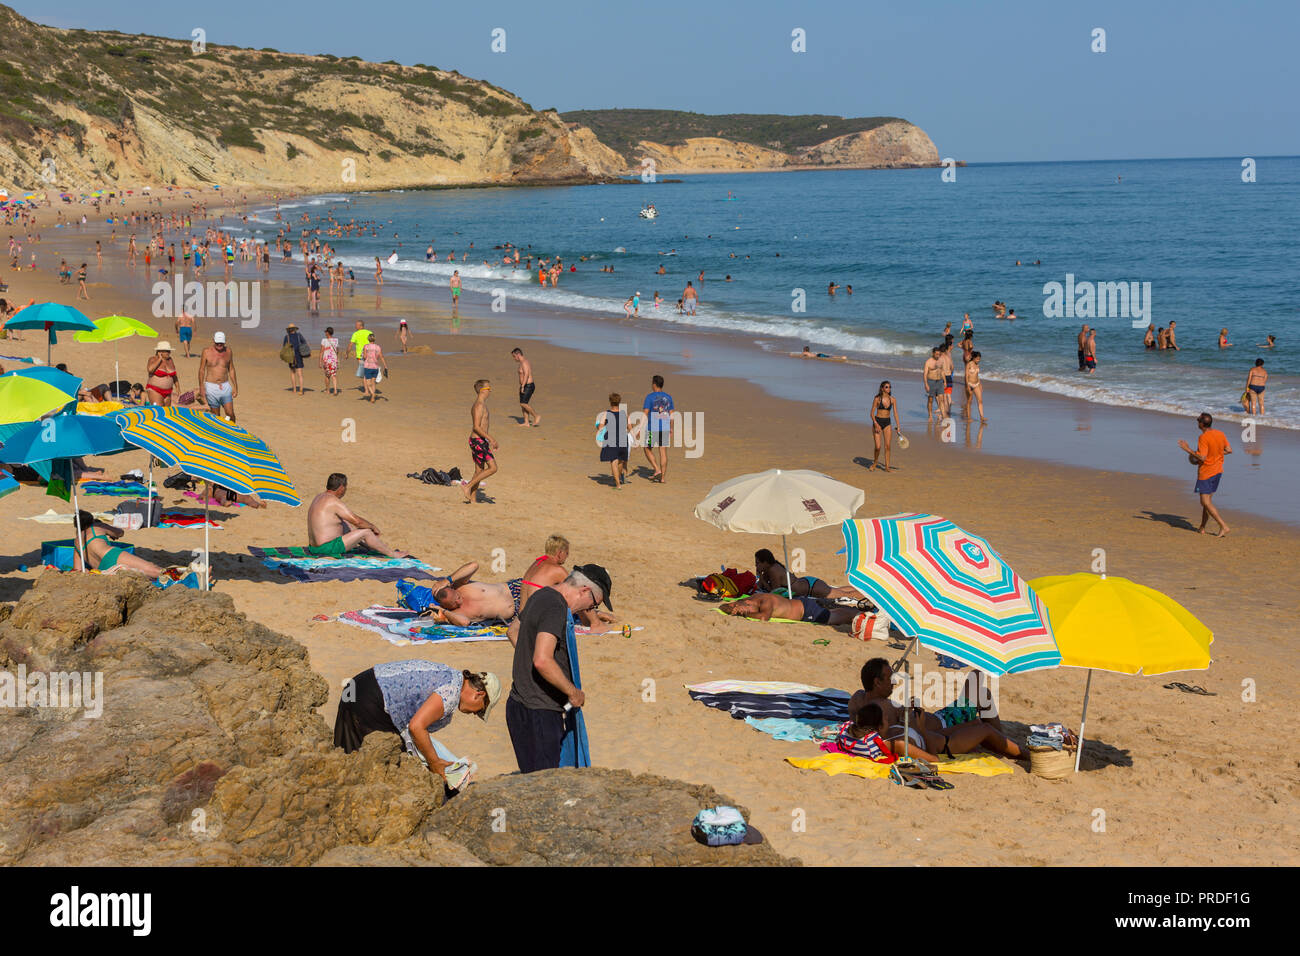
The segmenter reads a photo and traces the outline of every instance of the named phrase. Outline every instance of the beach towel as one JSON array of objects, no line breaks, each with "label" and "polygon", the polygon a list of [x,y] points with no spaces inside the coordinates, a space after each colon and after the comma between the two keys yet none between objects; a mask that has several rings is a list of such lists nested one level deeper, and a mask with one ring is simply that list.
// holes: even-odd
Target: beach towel
[{"label": "beach towel", "polygon": [[775,694],[753,694],[733,692],[720,694],[704,694],[697,691],[689,691],[691,698],[709,707],[728,711],[734,719],[775,717],[809,720],[844,720],[848,717],[847,708],[849,696],[846,692],[829,690],[819,693]]},{"label": "beach towel", "polygon": [[822,693],[844,694],[848,696],[846,692],[829,689],[816,685],[779,681],[749,681],[729,679],[724,679],[684,685],[688,691],[697,691],[708,694],[717,694],[731,692],[743,692],[759,694]]},{"label": "beach towel", "polygon": [[[162,509],[161,517],[156,526],[163,528],[203,528],[205,520],[203,511],[198,509],[178,508]],[[222,529],[221,523],[209,517],[206,525],[211,529]]]},{"label": "beach towel", "polygon": [[0,360],[8,362],[19,362],[29,364],[36,364],[37,360],[30,357],[15,356],[9,355],[0,355]]},{"label": "beach towel", "polygon": [[[150,489],[142,482],[134,481],[127,482],[121,481],[83,480],[77,487],[78,495],[106,495],[120,497],[145,497],[150,493]],[[157,495],[156,487],[152,494]]]},{"label": "beach towel", "polygon": [[803,741],[821,740],[817,733],[823,728],[838,728],[840,724],[834,720],[802,720],[790,718],[762,718],[746,717],[745,722],[761,732],[768,734],[778,740]]},{"label": "beach towel", "polygon": [[[589,746],[585,724],[585,717],[581,708],[566,711],[564,717],[565,735],[562,742],[559,767],[591,767]],[[575,687],[582,689],[578,652],[575,636],[575,622],[571,611],[566,611],[566,645],[571,674],[571,680]]]},{"label": "beach towel", "polygon": [[[820,770],[832,776],[844,773],[871,779],[889,779],[891,764],[881,764],[865,758],[836,753],[825,753],[814,757],[804,758],[785,757],[786,762],[800,769]],[[992,755],[964,754],[953,758],[944,758],[935,763],[935,768],[940,773],[968,773],[984,776],[992,776],[1013,773],[1013,768]]]},{"label": "beach towel", "polygon": [[346,611],[336,616],[335,620],[371,631],[398,646],[422,643],[444,643],[507,640],[507,626],[502,622],[487,622],[461,627],[432,622],[405,608],[373,605],[356,611]]},{"label": "beach towel", "polygon": [[347,581],[372,580],[395,582],[405,577],[432,578],[438,569],[414,558],[391,558],[381,555],[364,553],[335,557],[286,556],[299,549],[289,548],[265,549],[251,546],[247,549],[255,557],[260,558],[265,566],[300,581],[327,580]]},{"label": "beach towel", "polygon": [[[74,517],[73,513],[59,513],[52,508],[41,514],[25,517],[21,520],[29,520],[47,524],[74,524]],[[111,523],[115,512],[92,512],[96,519]]]}]

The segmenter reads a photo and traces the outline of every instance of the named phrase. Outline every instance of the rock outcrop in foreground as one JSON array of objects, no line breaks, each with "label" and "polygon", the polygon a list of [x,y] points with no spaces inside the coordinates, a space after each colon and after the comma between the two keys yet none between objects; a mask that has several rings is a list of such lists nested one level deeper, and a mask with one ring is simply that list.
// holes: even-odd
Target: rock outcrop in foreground
[{"label": "rock outcrop in foreground", "polygon": [[[789,862],[764,845],[709,849],[693,842],[688,825],[700,807],[734,802],[706,787],[618,770],[564,770],[492,778],[476,784],[444,807],[442,790],[417,759],[403,753],[395,737],[372,735],[358,754],[346,755],[332,747],[330,731],[316,709],[328,698],[326,682],[309,668],[305,647],[237,614],[228,595],[173,588],[161,593],[138,578],[46,572],[14,607],[0,606],[0,845],[0,864],[55,865],[410,865],[671,864],[770,865]],[[32,675],[102,674],[102,697],[83,693],[76,708],[47,706]],[[27,700],[12,700],[19,674],[25,677]]]}]

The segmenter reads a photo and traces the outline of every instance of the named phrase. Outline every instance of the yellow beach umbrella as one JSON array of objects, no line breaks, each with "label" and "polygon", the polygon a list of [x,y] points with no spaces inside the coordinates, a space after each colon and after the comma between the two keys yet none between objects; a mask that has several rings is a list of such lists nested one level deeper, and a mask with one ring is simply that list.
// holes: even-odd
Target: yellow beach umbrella
[{"label": "yellow beach umbrella", "polygon": [[1120,673],[1153,675],[1186,670],[1205,670],[1211,661],[1212,632],[1187,609],[1163,593],[1122,577],[1083,573],[1035,578],[1028,583],[1047,608],[1063,665],[1088,668],[1075,769],[1077,773],[1082,753],[1088,700],[1093,668]]}]

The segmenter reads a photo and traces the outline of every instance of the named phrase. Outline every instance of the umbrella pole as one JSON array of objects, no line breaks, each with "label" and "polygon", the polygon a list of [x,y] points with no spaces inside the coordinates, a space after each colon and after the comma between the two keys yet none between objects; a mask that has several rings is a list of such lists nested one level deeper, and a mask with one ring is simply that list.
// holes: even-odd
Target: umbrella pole
[{"label": "umbrella pole", "polygon": [[154,456],[150,454],[149,459],[147,485],[147,503],[145,519],[145,527],[151,527],[152,495],[152,475]]},{"label": "umbrella pole", "polygon": [[895,668],[905,665],[909,656],[915,648],[919,639],[914,637],[908,645],[901,658],[891,666]]},{"label": "umbrella pole", "polygon": [[79,517],[79,511],[77,502],[76,487],[76,478],[75,469],[72,469],[73,487],[74,524],[76,531],[76,542],[78,551],[81,557],[82,565],[82,573],[86,573],[87,568],[86,563],[86,558]]},{"label": "umbrella pole", "polygon": [[209,574],[210,564],[210,546],[209,542],[210,536],[208,514],[209,516],[209,498],[205,485],[204,518],[204,528],[205,536],[204,559],[203,591],[210,590],[210,578]]},{"label": "umbrella pole", "polygon": [[1091,680],[1093,671],[1089,668],[1085,689],[1085,693],[1078,737],[1078,745],[1076,753],[1075,773],[1079,771],[1084,744],[1084,733]]},{"label": "umbrella pole", "polygon": [[904,711],[904,756],[906,759],[909,755],[910,734],[909,723],[911,704],[910,667],[910,662],[904,665],[905,680],[904,681],[905,690]]},{"label": "umbrella pole", "polygon": [[786,570],[788,597],[794,598],[792,587],[792,583],[789,566],[788,548],[786,542],[786,535],[782,534],[783,548],[783,556],[785,563],[784,565]]}]

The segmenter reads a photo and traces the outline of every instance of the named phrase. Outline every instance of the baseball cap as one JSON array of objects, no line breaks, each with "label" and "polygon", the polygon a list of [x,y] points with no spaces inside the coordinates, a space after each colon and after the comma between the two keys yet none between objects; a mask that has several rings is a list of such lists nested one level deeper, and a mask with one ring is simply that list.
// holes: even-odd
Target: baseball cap
[{"label": "baseball cap", "polygon": [[610,594],[612,587],[610,576],[604,568],[595,564],[574,566],[574,571],[584,576],[594,585],[600,593],[597,599],[612,611],[612,605],[610,601]]},{"label": "baseball cap", "polygon": [[223,344],[226,342],[226,334],[222,331],[218,331],[214,333],[213,338],[214,343]]},{"label": "baseball cap", "polygon": [[484,709],[477,714],[481,719],[486,720],[488,715],[501,698],[501,685],[497,676],[491,672],[485,672],[480,675],[484,683],[486,691],[486,699]]}]

